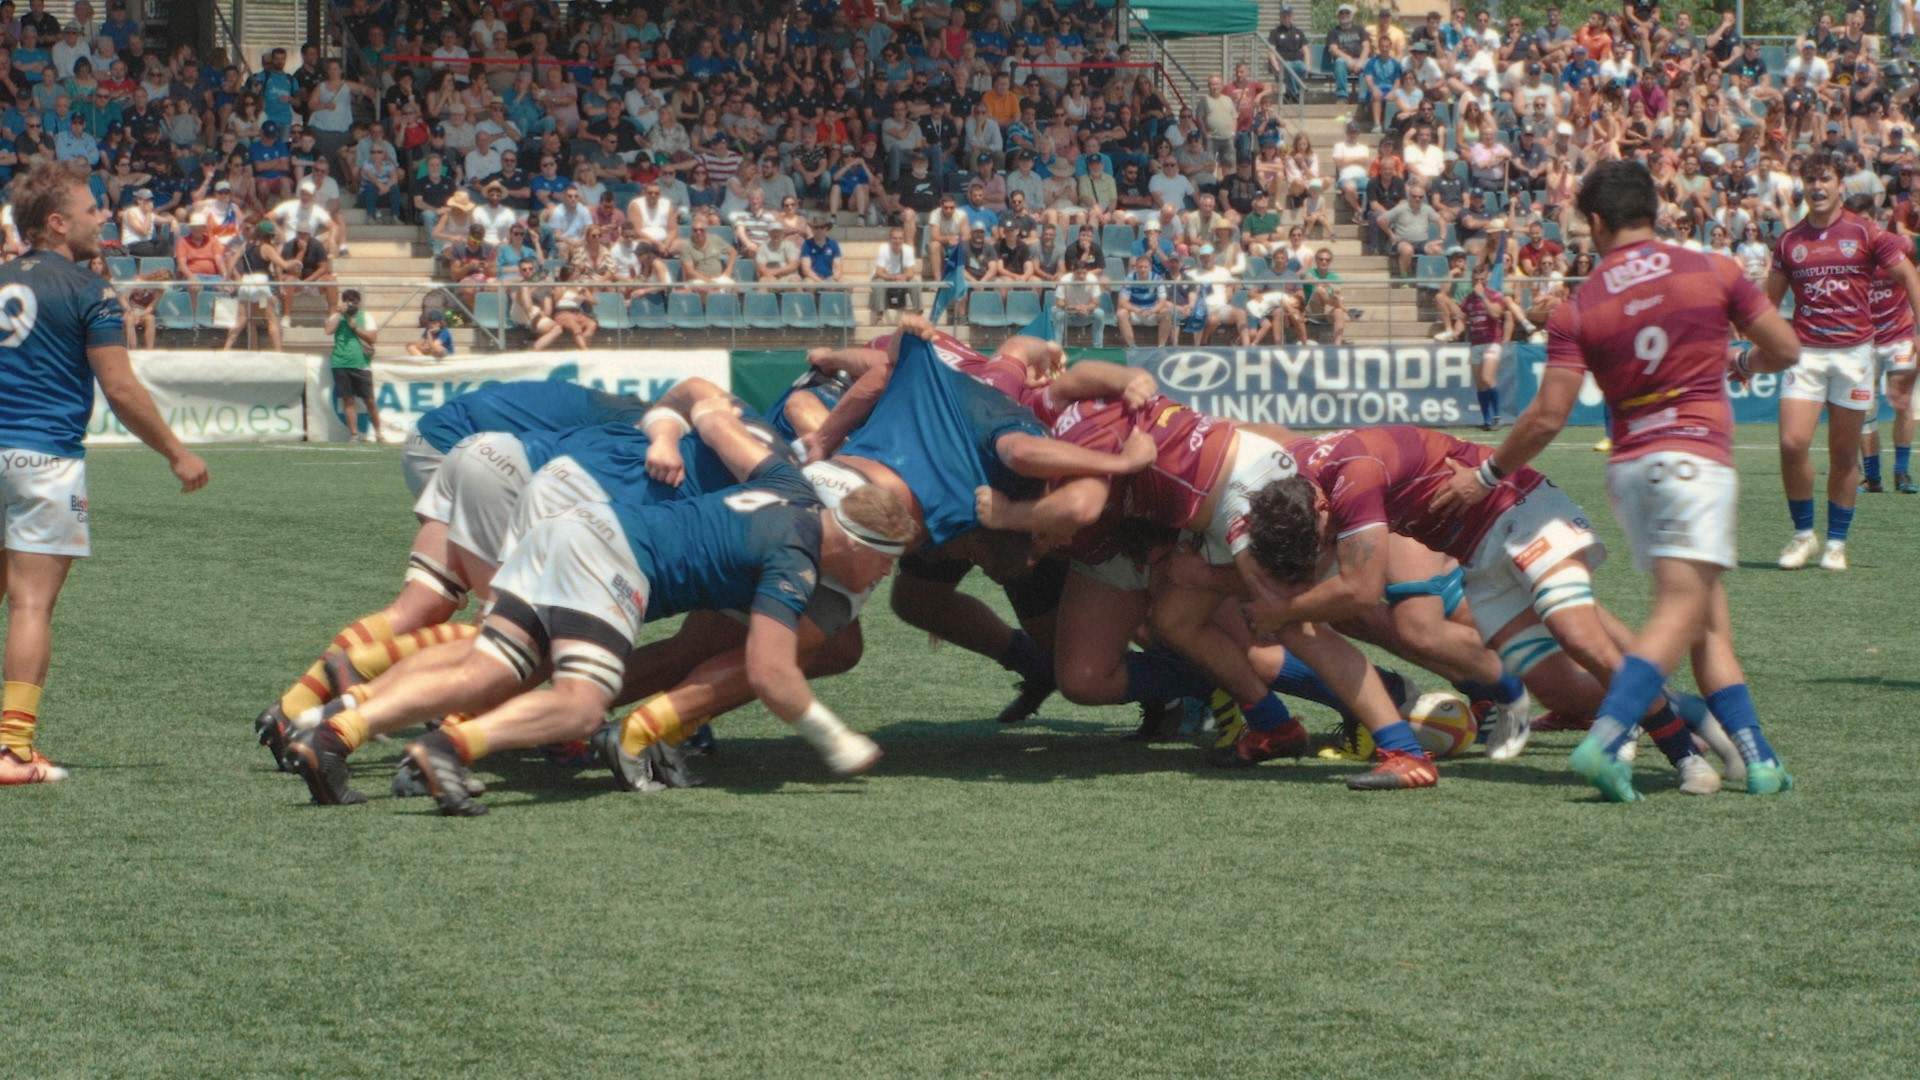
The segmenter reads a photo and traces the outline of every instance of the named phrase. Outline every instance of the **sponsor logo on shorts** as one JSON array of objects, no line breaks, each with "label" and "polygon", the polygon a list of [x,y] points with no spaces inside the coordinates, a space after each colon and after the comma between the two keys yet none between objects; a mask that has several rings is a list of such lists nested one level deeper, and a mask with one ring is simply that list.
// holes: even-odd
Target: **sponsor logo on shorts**
[{"label": "sponsor logo on shorts", "polygon": [[482,443],[477,450],[481,457],[492,465],[496,470],[511,478],[519,478],[520,468],[511,455],[491,443]]},{"label": "sponsor logo on shorts", "polygon": [[74,513],[80,522],[86,522],[88,514],[88,499],[82,496],[69,496],[69,510]]},{"label": "sponsor logo on shorts", "polygon": [[1531,565],[1548,552],[1551,545],[1549,540],[1545,537],[1538,537],[1526,546],[1514,559],[1516,566],[1523,571],[1527,570]]},{"label": "sponsor logo on shorts", "polygon": [[617,574],[612,578],[611,591],[621,607],[636,615],[643,614],[646,606],[646,598],[644,593],[633,585],[623,574]]},{"label": "sponsor logo on shorts", "polygon": [[1853,388],[1850,392],[1850,398],[1854,401],[1871,401],[1873,397],[1873,391],[1867,388]]},{"label": "sponsor logo on shorts", "polygon": [[9,450],[0,453],[0,466],[9,469],[40,469],[56,463],[64,459],[54,455],[24,451]]}]

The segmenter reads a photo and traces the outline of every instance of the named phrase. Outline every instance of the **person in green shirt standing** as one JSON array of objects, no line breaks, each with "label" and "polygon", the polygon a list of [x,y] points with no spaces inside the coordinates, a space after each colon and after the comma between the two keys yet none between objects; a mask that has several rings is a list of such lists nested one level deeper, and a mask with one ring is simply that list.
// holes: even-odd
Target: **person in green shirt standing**
[{"label": "person in green shirt standing", "polygon": [[[334,336],[330,359],[335,397],[344,410],[351,442],[381,441],[381,421],[374,397],[374,388],[370,365],[377,334],[369,316],[360,309],[360,295],[357,290],[342,290],[339,302],[328,316],[325,328]],[[362,409],[370,419],[371,435],[360,433],[359,414]]]},{"label": "person in green shirt standing", "polygon": [[1344,333],[1351,316],[1335,287],[1342,279],[1332,268],[1332,254],[1329,248],[1321,248],[1315,254],[1313,265],[1302,273],[1302,289],[1308,317],[1323,317],[1329,321],[1332,332],[1331,345],[1344,345]]}]

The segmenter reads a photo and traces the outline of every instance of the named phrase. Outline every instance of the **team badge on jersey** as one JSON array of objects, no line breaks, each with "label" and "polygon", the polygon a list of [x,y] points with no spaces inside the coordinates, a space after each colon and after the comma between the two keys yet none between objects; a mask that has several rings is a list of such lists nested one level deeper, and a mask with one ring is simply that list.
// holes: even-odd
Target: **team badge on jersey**
[{"label": "team badge on jersey", "polygon": [[1797,262],[1806,259],[1808,252],[1806,247],[1802,244],[1796,244],[1791,250],[1790,254],[1793,260]]},{"label": "team badge on jersey", "polygon": [[1859,246],[1857,241],[1849,239],[1839,241],[1838,245],[1841,255],[1846,258],[1852,258],[1856,256],[1859,250]]}]

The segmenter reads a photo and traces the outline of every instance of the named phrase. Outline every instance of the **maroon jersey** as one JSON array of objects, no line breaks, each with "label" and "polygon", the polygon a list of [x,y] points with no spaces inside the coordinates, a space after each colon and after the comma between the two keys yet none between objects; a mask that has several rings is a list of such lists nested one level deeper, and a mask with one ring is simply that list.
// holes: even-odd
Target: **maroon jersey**
[{"label": "maroon jersey", "polygon": [[1908,294],[1899,284],[1882,272],[1872,280],[1869,293],[1869,305],[1875,328],[1875,343],[1879,345],[1892,345],[1915,337],[1915,320]]},{"label": "maroon jersey", "polygon": [[1142,519],[1175,529],[1187,527],[1219,480],[1234,433],[1233,424],[1190,409],[1158,394],[1135,412],[1116,399],[1097,398],[1068,403],[1051,425],[1054,437],[1086,448],[1116,454],[1135,429],[1146,433],[1157,443],[1155,463],[1143,472],[1115,479],[1109,506],[1116,506],[1122,516]]},{"label": "maroon jersey", "polygon": [[1654,240],[1611,251],[1548,321],[1548,367],[1591,372],[1609,404],[1614,460],[1629,460],[1655,451],[1680,450],[1732,465],[1732,413],[1726,387],[1726,357],[1731,323],[1747,324],[1771,310],[1770,302],[1732,259]]},{"label": "maroon jersey", "polygon": [[1496,344],[1504,340],[1506,308],[1503,295],[1488,288],[1483,296],[1478,292],[1472,292],[1459,304],[1466,323],[1466,334],[1469,344],[1478,345]]},{"label": "maroon jersey", "polygon": [[[935,355],[949,367],[995,389],[1010,399],[1034,409],[1041,395],[1027,386],[1027,368],[1022,361],[1000,354],[989,356],[981,353],[947,333],[937,331],[930,344]],[[872,341],[870,347],[884,351],[888,349],[898,331]]]},{"label": "maroon jersey", "polygon": [[1484,537],[1498,519],[1545,479],[1529,467],[1514,472],[1476,505],[1444,512],[1434,511],[1430,500],[1452,475],[1451,460],[1475,468],[1493,454],[1493,448],[1466,442],[1442,432],[1404,424],[1341,432],[1289,445],[1301,472],[1325,493],[1336,537],[1341,539],[1377,526],[1411,538],[1466,563]]},{"label": "maroon jersey", "polygon": [[1806,220],[1783,233],[1774,250],[1774,269],[1789,278],[1795,300],[1793,327],[1805,347],[1844,348],[1873,342],[1876,336],[1869,295],[1872,280],[1878,270],[1894,266],[1906,259],[1906,245],[1896,236],[1852,212],[1843,211],[1823,229]]}]

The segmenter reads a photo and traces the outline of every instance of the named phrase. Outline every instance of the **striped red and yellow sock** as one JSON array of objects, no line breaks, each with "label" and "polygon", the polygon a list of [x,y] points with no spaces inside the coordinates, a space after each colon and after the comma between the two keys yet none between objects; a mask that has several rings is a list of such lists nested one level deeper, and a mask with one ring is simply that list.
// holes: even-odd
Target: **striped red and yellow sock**
[{"label": "striped red and yellow sock", "polygon": [[325,678],[324,663],[317,661],[297,679],[280,698],[280,709],[290,719],[310,709],[325,703],[331,696]]},{"label": "striped red and yellow sock", "polygon": [[363,745],[370,737],[369,723],[358,709],[346,709],[333,717],[326,723],[345,744],[349,752],[355,751]]},{"label": "striped red and yellow sock", "polygon": [[383,611],[363,617],[350,624],[334,637],[330,646],[335,650],[346,651],[359,646],[393,639],[395,635],[390,617]]},{"label": "striped red and yellow sock", "polygon": [[630,756],[638,756],[651,744],[662,741],[677,745],[690,733],[667,694],[662,693],[648,698],[635,707],[622,721],[621,740],[623,750]]},{"label": "striped red and yellow sock", "polygon": [[24,762],[31,761],[40,703],[43,690],[42,686],[26,682],[6,681],[4,685],[4,694],[0,698],[0,749],[11,751],[16,758]]},{"label": "striped red and yellow sock", "polygon": [[461,623],[444,623],[398,635],[388,640],[374,642],[350,649],[347,653],[347,661],[362,677],[371,680],[403,660],[429,647],[470,638],[478,635],[478,627]]},{"label": "striped red and yellow sock", "polygon": [[476,723],[462,723],[455,725],[443,725],[441,731],[449,740],[463,763],[470,764],[488,754],[488,746],[485,734]]}]

